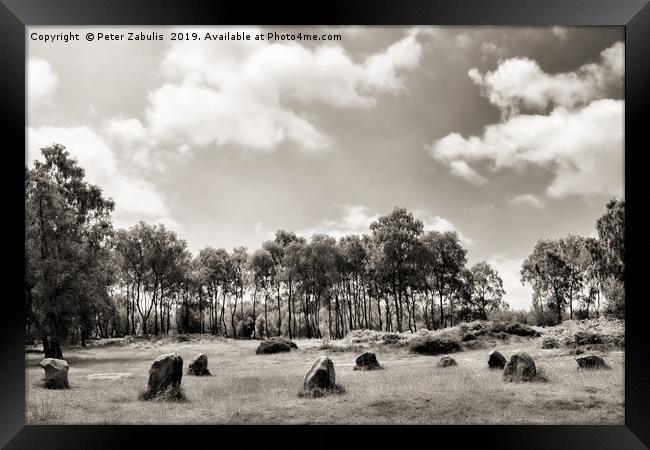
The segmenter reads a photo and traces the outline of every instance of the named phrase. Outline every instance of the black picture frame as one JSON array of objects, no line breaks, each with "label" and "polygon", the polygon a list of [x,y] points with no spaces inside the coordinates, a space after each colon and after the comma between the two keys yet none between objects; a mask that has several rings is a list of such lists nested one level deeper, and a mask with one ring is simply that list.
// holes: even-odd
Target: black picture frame
[{"label": "black picture frame", "polygon": [[[2,87],[1,106],[3,121],[5,204],[11,210],[6,213],[5,258],[7,279],[3,308],[0,384],[2,404],[0,415],[0,444],[10,449],[41,448],[56,449],[93,448],[124,448],[161,445],[165,448],[180,445],[213,446],[224,445],[265,446],[271,444],[321,446],[348,443],[348,433],[369,446],[379,445],[391,436],[401,446],[421,445],[415,439],[434,445],[479,446],[483,448],[570,449],[634,449],[650,447],[650,353],[647,348],[647,308],[642,288],[644,242],[642,232],[649,229],[642,196],[647,190],[645,153],[650,151],[650,139],[644,123],[650,115],[650,7],[647,0],[403,0],[341,0],[305,3],[290,1],[258,4],[231,0],[193,1],[151,0],[0,0],[0,35]],[[625,103],[626,287],[625,426],[428,426],[424,427],[376,426],[25,426],[24,322],[23,297],[16,281],[25,267],[16,262],[24,259],[24,248],[17,237],[24,233],[24,198],[21,192],[24,176],[20,165],[24,163],[25,133],[25,27],[32,25],[177,25],[182,24],[211,25],[238,24],[275,25],[458,25],[578,26],[595,25],[625,27],[626,50]]]}]

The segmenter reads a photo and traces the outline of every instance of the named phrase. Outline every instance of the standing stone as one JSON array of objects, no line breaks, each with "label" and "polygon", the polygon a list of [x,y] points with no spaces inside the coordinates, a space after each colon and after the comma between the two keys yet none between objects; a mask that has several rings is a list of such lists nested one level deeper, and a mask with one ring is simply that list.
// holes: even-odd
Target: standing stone
[{"label": "standing stone", "polygon": [[445,355],[439,360],[438,365],[440,367],[448,367],[455,366],[458,364],[457,363],[454,359],[447,355]]},{"label": "standing stone", "polygon": [[489,368],[494,369],[503,369],[507,362],[506,358],[499,352],[494,350],[487,355],[489,356],[488,363]]},{"label": "standing stone", "polygon": [[587,355],[582,357],[576,358],[576,361],[580,369],[611,369],[611,367],[605,363],[604,358],[594,355]]},{"label": "standing stone", "polygon": [[503,373],[503,381],[530,381],[534,380],[537,374],[536,367],[534,361],[526,352],[519,351],[512,354],[504,368]]},{"label": "standing stone", "polygon": [[304,390],[308,391],[333,389],[335,386],[335,374],[334,365],[331,359],[325,356],[323,356],[316,360],[305,376],[303,386]]},{"label": "standing stone", "polygon": [[375,354],[371,352],[364,352],[356,358],[355,363],[356,361],[356,365],[353,370],[375,370],[383,368],[379,363],[377,359]]},{"label": "standing stone", "polygon": [[145,400],[167,392],[173,396],[177,395],[180,391],[180,387],[182,376],[182,369],[183,361],[180,355],[174,353],[170,353],[159,356],[153,363],[149,372],[148,389],[144,396]]},{"label": "standing stone", "polygon": [[198,376],[207,376],[212,375],[208,369],[208,360],[207,356],[203,353],[197,353],[190,363],[188,370],[188,374]]},{"label": "standing stone", "polygon": [[40,367],[44,369],[45,373],[45,384],[48,389],[64,389],[69,388],[68,377],[69,365],[65,360],[52,358],[45,358],[40,363]]}]

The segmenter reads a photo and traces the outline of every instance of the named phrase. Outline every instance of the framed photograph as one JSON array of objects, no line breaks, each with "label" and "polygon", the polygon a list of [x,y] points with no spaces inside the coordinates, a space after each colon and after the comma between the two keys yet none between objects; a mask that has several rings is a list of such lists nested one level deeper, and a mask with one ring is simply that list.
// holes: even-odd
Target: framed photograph
[{"label": "framed photograph", "polygon": [[151,445],[266,445],[271,442],[333,445],[349,437],[380,446],[386,438],[447,440],[462,447],[515,448],[649,448],[649,371],[643,286],[644,174],[648,136],[641,123],[648,114],[650,10],[646,0],[604,1],[348,1],[313,6],[289,2],[260,7],[231,1],[1,1],[4,130],[10,141],[6,197],[13,200],[9,221],[25,241],[8,244],[23,264],[9,264],[25,282],[6,301],[1,444],[6,448],[134,448],[143,439]]}]

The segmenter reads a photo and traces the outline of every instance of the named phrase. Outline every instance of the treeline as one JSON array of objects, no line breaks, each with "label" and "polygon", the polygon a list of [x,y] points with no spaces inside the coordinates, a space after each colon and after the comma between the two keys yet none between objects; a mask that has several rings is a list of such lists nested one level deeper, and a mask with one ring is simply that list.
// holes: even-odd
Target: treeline
[{"label": "treeline", "polygon": [[586,237],[571,235],[557,239],[542,239],[537,242],[532,253],[522,264],[521,273],[522,283],[529,283],[533,289],[533,308],[539,324],[552,324],[561,322],[568,309],[568,317],[581,319],[590,317],[592,313],[598,317],[601,307],[601,298],[605,298],[605,313],[620,318],[624,318],[625,306],[624,275],[625,271],[624,252],[625,205],[623,200],[611,199],[606,206],[606,211],[596,222],[597,237]]},{"label": "treeline", "polygon": [[[115,204],[103,196],[100,188],[84,181],[84,171],[60,144],[41,149],[43,158],[26,171],[25,198],[26,203],[25,280],[27,339],[42,342],[46,356],[61,357],[61,344],[68,342],[84,344],[89,338],[178,333],[207,333],[230,337],[261,337],[284,335],[293,338],[341,338],[354,329],[397,331],[441,328],[462,321],[487,318],[489,314],[507,309],[502,281],[497,271],[485,261],[468,267],[465,250],[456,232],[424,231],[423,223],[401,207],[371,223],[368,234],[347,236],[338,240],[326,235],[315,235],[309,240],[288,231],[277,231],[274,238],[250,253],[244,246],[229,251],[207,247],[194,256],[188,251],[185,241],[163,226],[140,223],[126,230],[114,230],[110,218]],[[549,307],[559,300],[562,309],[575,292],[554,282],[555,258],[546,250],[540,250],[529,274],[522,269],[522,280],[533,283],[537,305]],[[579,286],[592,286],[592,279],[585,275]],[[612,268],[602,265],[602,275]],[[598,246],[605,248],[605,241],[600,238]],[[605,288],[599,283],[597,293]]]}]

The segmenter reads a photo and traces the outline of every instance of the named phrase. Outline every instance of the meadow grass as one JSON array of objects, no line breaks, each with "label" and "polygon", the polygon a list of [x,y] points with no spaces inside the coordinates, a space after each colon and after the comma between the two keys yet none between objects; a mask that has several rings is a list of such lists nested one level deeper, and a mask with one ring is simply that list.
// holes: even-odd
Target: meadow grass
[{"label": "meadow grass", "polygon": [[[445,368],[435,366],[440,357],[409,354],[407,348],[378,345],[372,348],[385,370],[371,371],[354,371],[357,348],[347,351],[320,349],[322,340],[299,340],[299,350],[279,354],[255,355],[259,341],[208,339],[180,342],[166,341],[66,349],[64,354],[70,366],[69,377],[70,389],[53,391],[43,388],[43,370],[37,366],[43,355],[26,352],[26,419],[29,424],[190,424],[267,423],[281,424],[328,423],[418,424],[624,424],[624,352],[619,350],[601,353],[613,370],[601,371],[578,371],[574,357],[561,350],[541,350],[541,338],[517,338],[495,347],[466,350],[452,355],[459,365]],[[182,386],[186,401],[139,400],[138,395],[146,387],[149,367],[158,355],[173,351],[179,353],[185,362]],[[507,355],[520,348],[532,356],[548,381],[531,383],[510,383],[502,381],[501,371],[487,369],[487,352],[494,348]],[[328,355],[334,361],[337,383],[344,387],[345,393],[317,398],[299,397],[304,375],[320,355]],[[211,377],[196,377],[185,374],[189,361],[198,351],[208,355]],[[115,380],[88,380],[87,375],[105,372],[131,372],[134,377]]]}]

